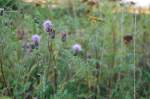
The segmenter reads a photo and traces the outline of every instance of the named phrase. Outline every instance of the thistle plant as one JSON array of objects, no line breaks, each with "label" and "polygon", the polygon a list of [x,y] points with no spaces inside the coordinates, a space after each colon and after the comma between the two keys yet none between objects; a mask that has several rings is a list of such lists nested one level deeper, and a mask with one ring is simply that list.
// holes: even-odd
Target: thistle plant
[{"label": "thistle plant", "polygon": [[53,76],[53,93],[54,95],[57,91],[57,78],[58,74],[57,73],[56,58],[55,53],[54,55],[55,47],[54,49],[55,43],[55,38],[54,40],[55,36],[55,30],[53,29],[53,25],[51,21],[50,20],[46,20],[43,24],[44,29],[48,34],[48,47],[50,58],[49,57],[50,60],[48,61],[52,61],[52,63],[48,65],[50,66],[51,65],[53,69],[52,70],[54,71],[52,71],[54,75]]},{"label": "thistle plant", "polygon": [[81,45],[79,44],[74,44],[72,47],[72,48],[74,55],[75,55],[79,54],[82,50]]},{"label": "thistle plant", "polygon": [[41,37],[38,35],[36,34],[32,36],[32,40],[34,44],[34,46],[37,50],[39,47],[39,45]]},{"label": "thistle plant", "polygon": [[[103,0],[100,2],[96,2],[99,0],[82,0],[83,4],[80,0],[73,1],[69,0],[64,0],[66,1],[58,3],[50,1],[44,5],[38,6],[26,3],[20,3],[17,11],[11,11],[8,9],[4,11],[2,16],[0,16],[1,21],[0,22],[1,29],[0,30],[0,99],[5,99],[6,96],[17,99],[62,99],[131,99],[135,98],[140,99],[148,99],[150,91],[149,78],[150,73],[149,62],[149,58],[150,54],[149,50],[150,46],[149,41],[150,36],[149,33],[150,29],[149,26],[149,15],[136,14],[136,17],[131,14],[126,10],[123,12],[114,12],[113,8],[124,7],[115,3],[111,3],[107,0]],[[69,4],[73,5],[70,10],[65,4]],[[85,13],[86,9],[90,11],[89,13]],[[91,22],[90,16],[95,21]],[[23,10],[23,16],[19,11]],[[69,13],[69,11],[73,11],[73,14]],[[49,8],[52,6],[57,6],[53,8]],[[127,5],[126,7],[122,9],[127,9]],[[104,21],[98,21],[102,19]]]},{"label": "thistle plant", "polygon": [[61,32],[61,38],[62,42],[65,42],[67,39],[67,33],[65,32]]},{"label": "thistle plant", "polygon": [[53,25],[51,21],[50,20],[46,20],[43,24],[44,29],[49,35],[52,39],[55,38],[55,30],[53,29]]}]

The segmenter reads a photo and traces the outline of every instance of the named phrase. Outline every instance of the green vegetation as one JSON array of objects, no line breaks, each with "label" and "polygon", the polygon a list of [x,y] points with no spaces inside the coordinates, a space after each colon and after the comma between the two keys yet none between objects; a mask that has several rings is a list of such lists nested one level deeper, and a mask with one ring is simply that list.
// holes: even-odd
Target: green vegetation
[{"label": "green vegetation", "polygon": [[[149,99],[150,95],[150,53],[149,48],[150,50],[150,20],[149,15],[139,14],[132,14],[125,11],[124,12],[114,13],[113,8],[121,6],[104,0],[98,5],[93,5],[91,6],[78,0],[72,0],[72,6],[58,4],[58,7],[53,8],[51,1],[45,5],[29,4],[17,1],[16,9],[14,10],[10,5],[8,10],[4,10],[3,15],[0,16],[0,89],[0,99],[10,99],[4,96],[16,99],[135,99]],[[43,28],[43,22],[48,19],[52,21],[53,26],[53,30],[55,30],[55,37],[53,40]],[[33,47],[34,43],[31,36],[35,34],[41,35],[41,38],[37,49]],[[78,54],[71,48],[75,44],[81,44],[82,49]],[[67,34],[66,40],[62,41],[62,32]],[[3,5],[7,2],[0,1],[0,5]],[[12,5],[15,1],[10,0]]]}]

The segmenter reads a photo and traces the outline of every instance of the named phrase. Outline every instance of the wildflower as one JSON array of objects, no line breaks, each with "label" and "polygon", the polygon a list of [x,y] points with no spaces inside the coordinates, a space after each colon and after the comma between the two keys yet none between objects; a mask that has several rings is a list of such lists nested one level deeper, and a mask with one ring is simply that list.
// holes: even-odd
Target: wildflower
[{"label": "wildflower", "polygon": [[32,40],[34,43],[34,48],[38,48],[39,47],[39,43],[41,38],[39,35],[36,34],[32,36]]},{"label": "wildflower", "polygon": [[36,34],[32,36],[32,41],[35,42],[39,43],[41,38],[39,35]]},{"label": "wildflower", "polygon": [[72,49],[74,53],[74,55],[75,55],[82,51],[81,45],[79,44],[74,44],[72,47]]},{"label": "wildflower", "polygon": [[53,26],[51,21],[50,20],[46,20],[43,24],[44,30],[47,32],[51,32]]},{"label": "wildflower", "polygon": [[64,43],[65,42],[67,38],[67,34],[64,32],[62,32],[61,35],[61,39]]}]

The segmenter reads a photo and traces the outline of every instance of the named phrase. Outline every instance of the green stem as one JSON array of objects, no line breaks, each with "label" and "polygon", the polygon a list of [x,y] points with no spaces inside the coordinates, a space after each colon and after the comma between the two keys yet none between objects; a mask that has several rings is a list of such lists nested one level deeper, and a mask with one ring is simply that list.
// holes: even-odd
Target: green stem
[{"label": "green stem", "polygon": [[[54,73],[54,95],[56,92],[57,91],[57,77],[58,77],[58,74],[57,74],[56,60],[54,55],[53,44],[54,43],[53,39],[51,40],[51,38],[50,37],[48,38],[48,49],[49,49],[50,58],[52,60],[52,63],[51,64],[49,63],[49,67],[50,65],[53,65],[53,73]],[[50,40],[51,40],[51,41]]]},{"label": "green stem", "polygon": [[[7,88],[9,88],[7,84],[5,74],[4,76],[3,63],[2,55],[3,51],[3,48],[1,48],[1,54],[0,65],[2,76],[3,81],[6,88],[8,92],[8,95],[11,95],[11,93],[10,89]],[[1,45],[1,47],[2,47],[2,46]]]}]

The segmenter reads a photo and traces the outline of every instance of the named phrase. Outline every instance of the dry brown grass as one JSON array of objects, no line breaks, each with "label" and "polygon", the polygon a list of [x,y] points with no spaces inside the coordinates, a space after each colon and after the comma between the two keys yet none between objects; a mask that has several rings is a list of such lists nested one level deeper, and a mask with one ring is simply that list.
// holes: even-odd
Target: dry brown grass
[{"label": "dry brown grass", "polygon": [[121,8],[117,8],[113,9],[113,12],[116,12],[114,13],[119,12],[126,11],[130,13],[141,14],[150,14],[150,8],[145,8],[131,7],[126,8],[128,9]]},{"label": "dry brown grass", "polygon": [[[126,11],[128,11],[130,13],[143,14],[150,14],[150,8],[142,8],[131,6],[129,7],[128,7]],[[49,1],[46,0],[22,0],[27,3],[41,4],[44,4]],[[71,0],[55,0],[52,2],[59,5],[60,4],[68,4],[66,5],[70,4]],[[122,8],[116,8],[112,10],[114,11],[112,12],[120,12],[125,10]],[[98,1],[96,0],[90,0],[90,1],[94,2],[92,1]]]}]

